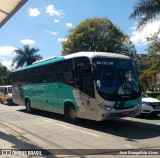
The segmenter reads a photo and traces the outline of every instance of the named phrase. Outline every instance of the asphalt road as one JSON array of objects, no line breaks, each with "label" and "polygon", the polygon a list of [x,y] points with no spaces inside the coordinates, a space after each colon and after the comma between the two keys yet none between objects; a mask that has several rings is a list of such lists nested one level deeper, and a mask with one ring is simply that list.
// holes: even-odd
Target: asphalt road
[{"label": "asphalt road", "polygon": [[[102,122],[98,122],[87,120],[81,119],[77,125],[70,124],[64,121],[63,115],[56,114],[42,111],[37,111],[32,114],[25,113],[25,107],[21,106],[13,105],[14,106],[2,105],[0,103],[0,149],[45,149],[51,153],[53,158],[54,156],[59,157],[103,157],[125,157],[125,155],[116,154],[125,149],[128,151],[135,149],[150,149],[160,149],[160,116],[153,118],[146,117],[144,118],[129,118],[114,120],[110,120]],[[159,157],[159,155],[146,155],[144,156],[149,158],[152,157]],[[138,157],[143,155],[127,155],[127,157]],[[40,156],[43,157],[50,157],[48,156]],[[86,150],[80,150],[82,149],[88,149]],[[104,150],[98,150],[100,149],[106,149]],[[106,154],[111,153],[108,155]]]}]

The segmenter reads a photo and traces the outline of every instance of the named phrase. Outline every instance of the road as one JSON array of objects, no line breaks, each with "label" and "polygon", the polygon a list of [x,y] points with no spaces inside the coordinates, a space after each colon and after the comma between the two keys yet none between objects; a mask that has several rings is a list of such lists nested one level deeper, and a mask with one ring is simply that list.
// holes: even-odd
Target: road
[{"label": "road", "polygon": [[[42,149],[40,148],[46,149],[52,154],[52,158],[55,154],[57,158],[58,157],[71,157],[69,155],[75,155],[73,157],[93,157],[97,158],[100,153],[102,154],[101,157],[107,157],[106,152],[111,152],[111,150],[97,150],[100,149],[116,149],[116,153],[123,149],[131,150],[136,149],[160,149],[160,116],[153,119],[149,118],[129,118],[99,122],[92,121],[86,120],[81,119],[78,125],[70,124],[64,121],[63,115],[56,114],[42,111],[37,111],[32,114],[25,113],[25,107],[16,105],[11,106],[5,105],[0,105],[0,149]],[[107,156],[114,157],[118,157],[122,158],[125,155],[114,155],[115,150],[114,152]],[[81,155],[85,155],[86,152],[89,156],[79,156]],[[150,155],[144,155],[149,158],[152,156]],[[81,150],[79,149],[92,149],[90,150]],[[129,155],[129,157],[136,157],[133,155]],[[152,155],[154,157],[160,157],[157,155]],[[68,155],[60,154],[63,152]],[[61,149],[60,151],[53,149]]]}]

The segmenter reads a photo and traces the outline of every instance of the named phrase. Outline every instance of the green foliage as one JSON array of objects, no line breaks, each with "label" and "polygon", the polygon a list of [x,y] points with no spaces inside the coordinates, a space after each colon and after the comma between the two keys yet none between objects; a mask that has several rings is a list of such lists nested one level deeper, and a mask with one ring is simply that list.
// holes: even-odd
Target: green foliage
[{"label": "green foliage", "polygon": [[148,89],[149,85],[153,82],[153,76],[155,76],[156,72],[157,71],[149,69],[147,70],[146,70],[141,74],[140,79],[141,84],[142,88],[142,89],[144,92]]},{"label": "green foliage", "polygon": [[67,38],[67,41],[63,42],[62,47],[63,45],[62,55],[66,55],[82,51],[91,51],[110,52],[131,55],[131,56],[136,53],[135,47],[134,46],[127,35],[122,32],[117,26],[112,23],[109,19],[105,18],[93,18],[91,19],[87,19],[80,23],[75,29],[71,30],[70,31]]},{"label": "green foliage", "polygon": [[141,30],[148,22],[151,22],[159,18],[160,10],[160,0],[139,0],[139,3],[136,4],[133,11],[130,16],[130,18],[136,19],[138,20],[138,24],[137,29]]},{"label": "green foliage", "polygon": [[147,37],[148,47],[148,49],[147,50],[149,55],[155,55],[159,53],[160,53],[160,37],[159,39],[160,34],[160,30],[159,28],[158,32],[154,33],[151,37]]},{"label": "green foliage", "polygon": [[148,60],[146,60],[140,59],[142,60],[136,60],[135,63],[136,61],[136,66],[139,73],[139,74],[143,74],[141,73],[146,70],[150,67]]},{"label": "green foliage", "polygon": [[159,37],[160,33],[160,29],[159,28],[158,32],[157,32],[150,37],[147,38],[148,44],[148,50],[147,48],[148,54],[150,55],[149,66],[150,64],[150,69],[152,70],[156,70],[156,74],[160,73],[160,39]]},{"label": "green foliage", "polygon": [[150,69],[155,70],[156,70],[157,74],[160,73],[160,54],[155,54],[151,56],[149,61]]},{"label": "green foliage", "polygon": [[13,66],[16,62],[16,68],[24,66],[24,64],[29,65],[31,65],[34,61],[42,59],[41,55],[40,55],[36,53],[40,50],[36,48],[30,48],[30,46],[28,45],[24,45],[22,49],[20,48],[19,48],[16,50],[15,51],[16,55],[13,60],[12,65]]},{"label": "green foliage", "polygon": [[7,68],[0,63],[0,85],[10,85],[11,83],[10,71],[8,70],[7,69]]},{"label": "green foliage", "polygon": [[159,38],[160,30],[154,34],[150,37],[147,38],[148,43],[148,47],[147,52],[148,50],[148,55],[150,56],[148,61],[146,63],[146,67],[149,67],[141,74],[140,78],[141,84],[143,88],[144,92],[145,91],[147,90],[149,86],[153,85],[153,90],[156,86],[156,83],[158,79],[157,78],[157,74],[159,74],[160,72],[160,51],[159,53],[160,47],[160,40]]},{"label": "green foliage", "polygon": [[157,97],[156,95],[156,99],[160,100],[160,93]]},{"label": "green foliage", "polygon": [[152,93],[147,93],[146,92],[147,96],[159,99],[160,101],[160,93],[158,92],[150,92]]}]

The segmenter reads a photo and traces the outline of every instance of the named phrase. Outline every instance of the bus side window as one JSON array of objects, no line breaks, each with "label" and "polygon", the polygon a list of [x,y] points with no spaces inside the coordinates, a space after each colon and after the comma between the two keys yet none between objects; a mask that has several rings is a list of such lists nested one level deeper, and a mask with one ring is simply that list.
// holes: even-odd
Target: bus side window
[{"label": "bus side window", "polygon": [[72,60],[70,59],[67,60],[62,62],[57,63],[54,69],[55,69],[56,76],[57,76],[56,80],[63,83],[73,86],[73,67]]}]

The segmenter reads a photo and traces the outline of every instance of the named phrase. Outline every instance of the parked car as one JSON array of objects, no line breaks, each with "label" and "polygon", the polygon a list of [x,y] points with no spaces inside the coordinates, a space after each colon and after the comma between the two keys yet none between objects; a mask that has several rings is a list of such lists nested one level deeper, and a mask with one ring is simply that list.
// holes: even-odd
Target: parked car
[{"label": "parked car", "polygon": [[141,114],[144,115],[142,114],[147,114],[153,116],[158,116],[156,115],[160,114],[160,100],[153,98],[145,96],[142,96],[142,101]]},{"label": "parked car", "polygon": [[4,86],[0,86],[0,103],[3,104],[5,102],[9,103],[7,104],[12,104],[13,103],[12,96],[12,86],[10,85],[6,85]]}]

